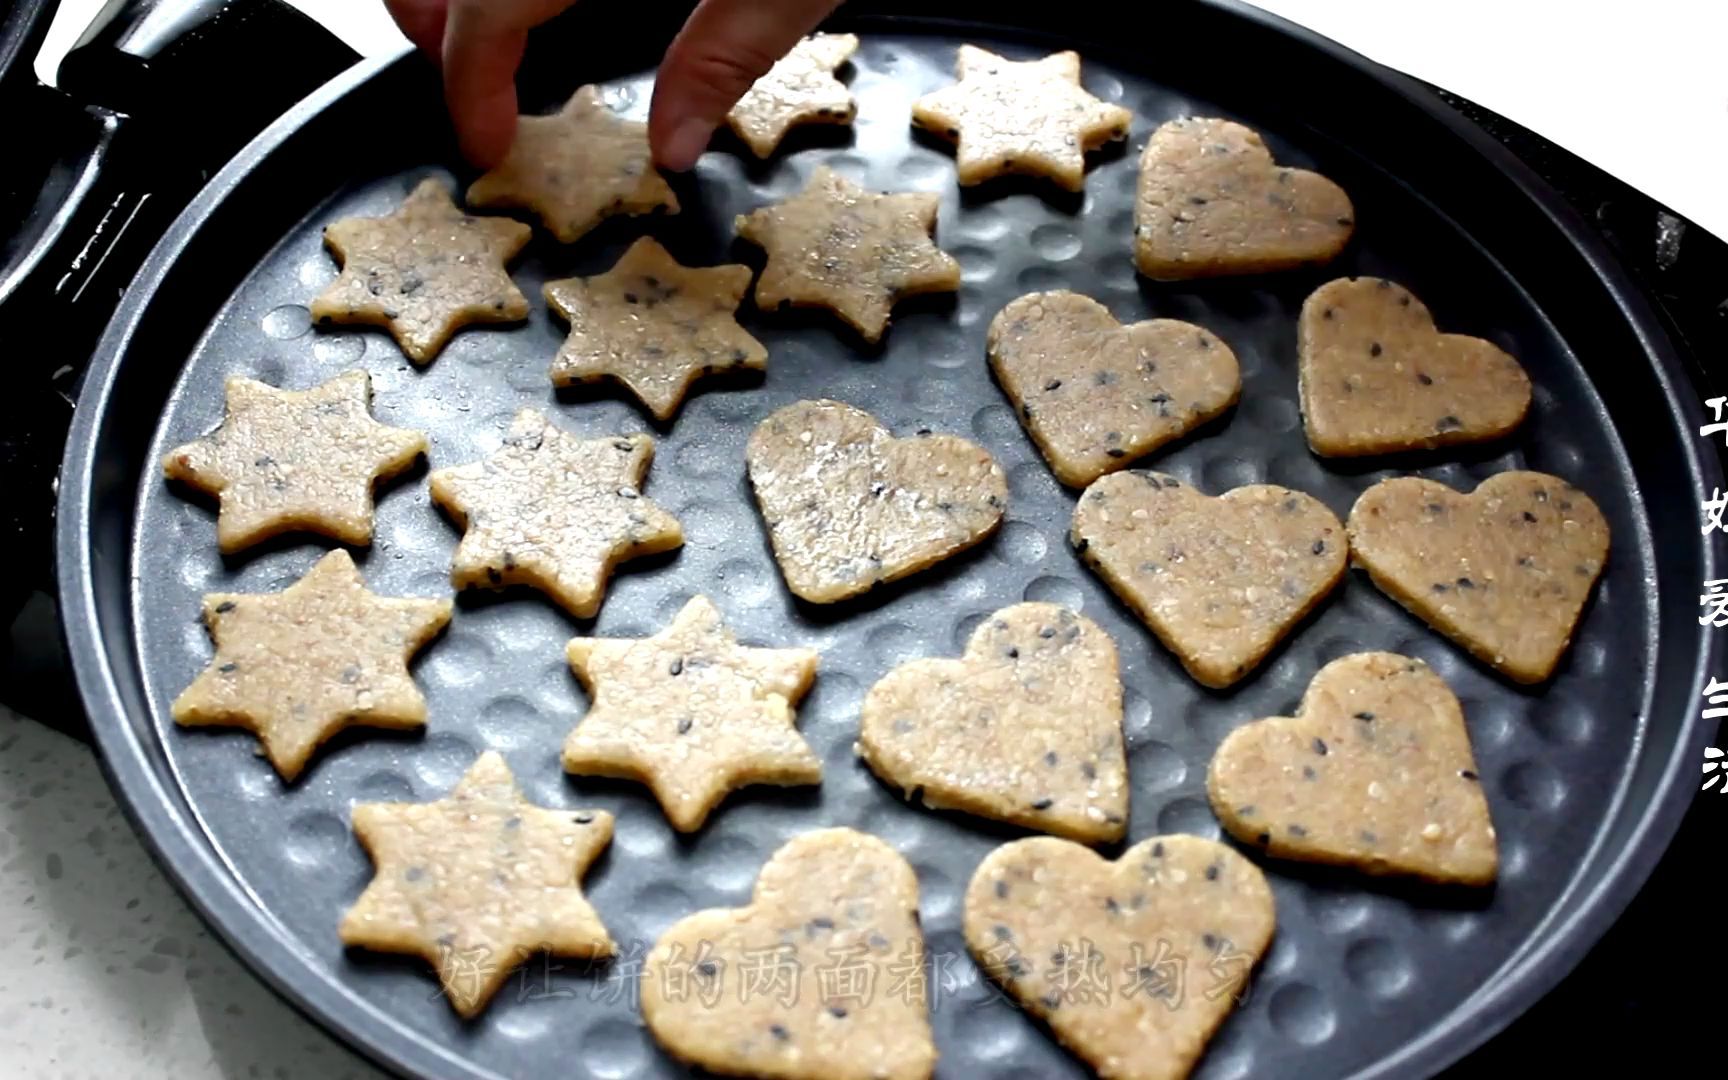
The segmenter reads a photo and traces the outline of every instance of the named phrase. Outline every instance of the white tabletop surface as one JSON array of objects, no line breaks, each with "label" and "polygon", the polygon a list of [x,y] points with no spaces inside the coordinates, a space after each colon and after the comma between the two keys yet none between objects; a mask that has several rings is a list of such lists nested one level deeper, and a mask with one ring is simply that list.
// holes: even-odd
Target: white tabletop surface
[{"label": "white tabletop surface", "polygon": [[[88,749],[0,706],[0,1062],[7,1077],[52,1078],[143,1076],[333,1080],[377,1074],[284,1006],[224,950],[153,865],[123,820]],[[1356,0],[1263,0],[1262,6],[1303,22],[1367,55],[1469,97],[1530,127],[1643,190],[1722,237],[1728,231],[1728,68],[1719,59],[1728,35],[1728,4],[1712,0],[1446,0],[1442,3]],[[291,0],[369,54],[400,45],[376,0]],[[75,13],[54,31],[61,42],[76,36]],[[69,7],[89,11],[102,0],[68,0]]]}]

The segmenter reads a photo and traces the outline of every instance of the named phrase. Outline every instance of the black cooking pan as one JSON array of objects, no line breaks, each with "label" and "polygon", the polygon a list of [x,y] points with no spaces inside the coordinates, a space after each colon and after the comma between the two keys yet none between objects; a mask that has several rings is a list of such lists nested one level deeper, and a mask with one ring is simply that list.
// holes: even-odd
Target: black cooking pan
[{"label": "black cooking pan", "polygon": [[[700,394],[671,428],[655,428],[621,399],[555,397],[543,375],[562,330],[539,311],[523,329],[465,334],[428,370],[413,370],[380,335],[310,329],[303,306],[332,272],[318,230],[337,215],[384,212],[418,179],[455,163],[430,73],[414,58],[371,63],[337,80],[284,117],[216,177],[156,247],[104,337],[85,384],[61,481],[58,560],[69,647],[113,785],[165,865],[226,940],[284,995],[378,1061],[412,1076],[673,1076],[638,1024],[628,992],[632,950],[695,907],[742,904],[760,864],[785,837],[829,823],[859,826],[893,841],[918,869],[931,951],[955,958],[933,1016],[945,1076],[1045,1077],[1083,1074],[1037,1027],[980,987],[958,941],[958,895],[982,855],[1014,832],[905,806],[850,759],[860,693],[907,656],[950,653],[979,616],[1023,597],[1077,604],[1121,645],[1134,799],[1129,836],[1217,831],[1203,800],[1204,763],[1224,732],[1247,719],[1288,711],[1322,662],[1358,648],[1392,648],[1427,659],[1461,694],[1502,844],[1502,879],[1489,896],[1466,898],[1270,863],[1280,930],[1246,1003],[1218,1034],[1199,1076],[1430,1076],[1499,1030],[1572,967],[1635,893],[1673,833],[1694,784],[1712,639],[1696,620],[1697,585],[1722,573],[1694,514],[1699,494],[1723,483],[1694,385],[1650,309],[1596,236],[1503,148],[1409,81],[1241,4],[1190,2],[1005,13],[998,5],[851,5],[834,24],[866,35],[853,78],[862,109],[854,135],[815,134],[764,166],[722,143],[678,189],[685,213],[660,223],[615,223],[568,251],[537,239],[515,275],[531,296],[547,278],[602,269],[644,228],[690,263],[751,256],[728,242],[732,214],[796,190],[813,165],[828,162],[873,186],[941,192],[939,239],[968,269],[958,298],[905,308],[880,352],[866,352],[821,320],[745,315],[773,357],[765,384]],[[984,370],[983,326],[1014,294],[1060,284],[1099,296],[1120,316],[1192,318],[1219,333],[1244,361],[1244,399],[1234,415],[1153,461],[1208,491],[1266,479],[1311,491],[1340,513],[1375,479],[1413,471],[1465,488],[1506,467],[1558,472],[1594,495],[1615,530],[1611,563],[1560,673],[1546,688],[1513,688],[1397,609],[1357,575],[1250,680],[1227,695],[1200,691],[1061,543],[1073,498],[1055,487]],[[435,465],[467,461],[497,444],[509,413],[535,403],[578,432],[652,430],[660,445],[648,492],[683,519],[690,541],[678,556],[620,574],[597,622],[575,624],[533,596],[463,601],[450,631],[419,667],[433,719],[423,738],[345,738],[284,787],[241,736],[175,731],[165,705],[209,657],[197,615],[201,592],[278,590],[325,550],[308,539],[225,562],[214,553],[211,513],[161,484],[159,453],[219,421],[221,379],[236,372],[300,387],[356,365],[373,373],[381,420],[429,430]],[[1240,117],[1263,131],[1282,160],[1322,168],[1353,192],[1362,225],[1352,249],[1328,271],[1182,286],[1141,284],[1128,264],[1134,153],[1102,157],[1072,203],[1016,183],[959,194],[947,153],[906,130],[906,103],[942,81],[963,39],[1022,56],[1069,45],[1083,51],[1091,89],[1135,108],[1134,147],[1160,120],[1189,111]],[[333,929],[370,874],[346,821],[357,800],[435,798],[487,746],[503,749],[531,796],[548,805],[605,807],[619,816],[618,836],[587,889],[626,955],[608,969],[537,960],[474,1025],[457,1021],[419,965],[342,952]],[[698,590],[714,597],[746,640],[820,646],[824,665],[800,724],[828,767],[821,789],[736,795],[695,838],[675,838],[639,788],[564,778],[556,749],[583,706],[559,648],[571,633],[648,634]],[[868,602],[826,612],[795,605],[781,587],[742,477],[741,442],[756,420],[785,402],[819,394],[858,402],[900,431],[923,426],[972,434],[1011,475],[1011,519],[991,545]],[[1295,411],[1293,316],[1306,292],[1335,273],[1380,273],[1406,282],[1451,326],[1490,336],[1521,356],[1539,386],[1530,423],[1507,444],[1441,457],[1335,468],[1306,453]],[[521,81],[528,108],[549,109],[583,81],[611,80],[619,103],[642,109],[648,73],[680,14],[670,6],[585,4],[538,39]],[[454,535],[413,480],[386,493],[365,574],[379,592],[441,592]]]}]

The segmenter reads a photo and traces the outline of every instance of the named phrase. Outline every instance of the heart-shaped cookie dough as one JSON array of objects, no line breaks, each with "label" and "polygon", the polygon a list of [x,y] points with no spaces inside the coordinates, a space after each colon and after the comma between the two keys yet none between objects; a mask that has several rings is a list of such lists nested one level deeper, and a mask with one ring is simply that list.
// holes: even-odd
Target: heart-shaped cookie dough
[{"label": "heart-shaped cookie dough", "polygon": [[1304,303],[1299,323],[1299,393],[1308,442],[1316,454],[1334,457],[1357,456],[1483,441],[1506,435],[1522,422],[1531,401],[1531,382],[1516,359],[1483,338],[1439,332],[1429,311],[1411,292],[1385,279],[1363,277],[1334,280],[1318,289]]},{"label": "heart-shaped cookie dough", "polygon": [[1006,508],[1007,488],[1003,472],[987,452],[965,439],[921,430],[916,438],[895,438],[867,412],[834,400],[799,401],[770,414],[753,432],[745,449],[748,475],[767,525],[774,554],[792,593],[812,603],[834,603],[921,570],[986,539],[998,526]]},{"label": "heart-shaped cookie dough", "polygon": [[640,982],[642,1015],[655,1040],[676,1059],[716,1074],[806,1080],[922,1080],[931,1076],[937,1056],[928,1016],[927,984],[894,974],[924,971],[925,949],[919,922],[917,879],[906,860],[880,839],[848,828],[808,831],[782,846],[763,868],[748,907],[699,911],[672,925],[647,955]]},{"label": "heart-shaped cookie dough", "polygon": [[1537,472],[1514,470],[1493,475],[1468,495],[1422,477],[1396,477],[1376,484],[1358,497],[1347,526],[1353,555],[1377,586],[1417,616],[1514,681],[1530,685],[1547,680],[1567,647],[1584,605],[1604,567],[1610,548],[1609,525],[1591,498],[1561,478]]},{"label": "heart-shaped cookie dough", "polygon": [[980,969],[1005,987],[1028,1011],[1042,1019],[1061,1043],[1109,1080],[1179,1080],[1187,1075],[1222,1022],[1246,994],[1250,974],[1270,943],[1275,927],[1274,899],[1262,871],[1228,846],[1192,836],[1167,836],[1141,841],[1112,863],[1082,845],[1049,837],[1030,838],[1001,846],[982,862],[967,888],[963,933]]},{"label": "heart-shaped cookie dough", "polygon": [[1020,420],[1061,482],[1079,488],[1130,463],[1228,410],[1240,397],[1241,377],[1235,354],[1219,339],[1198,325],[1162,318],[1123,326],[1099,302],[1068,290],[1028,294],[1009,303],[993,320],[987,334],[987,352],[995,375],[1016,408]]},{"label": "heart-shaped cookie dough", "polygon": [[1346,571],[1347,555],[1344,526],[1324,505],[1310,495],[1274,485],[1249,485],[1212,498],[1162,473],[1134,470],[1106,476],[1088,487],[1075,510],[1070,538],[1083,562],[1096,571],[1178,658],[1192,677],[1212,689],[1230,686],[1256,667],[1275,645],[1333,589]]},{"label": "heart-shaped cookie dough", "polygon": [[1347,655],[1328,664],[1314,677],[1294,717],[1272,717],[1235,729],[1220,745],[1209,768],[1208,791],[1215,812],[1229,833],[1278,857],[1356,867],[1372,874],[1411,875],[1435,882],[1486,885],[1494,880],[1497,863],[1495,834],[1476,768],[1460,703],[1445,682],[1422,661],[1382,651]]},{"label": "heart-shaped cookie dough", "polygon": [[921,659],[899,666],[872,687],[863,705],[858,752],[879,776],[933,807],[960,810],[1091,843],[1117,841],[1124,834],[1128,808],[1127,772],[1122,732],[1123,696],[1116,648],[1106,632],[1091,621],[1055,604],[1028,602],[998,610],[975,629],[961,659]]},{"label": "heart-shaped cookie dough", "polygon": [[1155,132],[1142,152],[1135,210],[1135,260],[1141,273],[1155,280],[1177,280],[1221,275],[1269,272],[1328,262],[1342,251],[1353,233],[1355,213],[1348,195],[1337,184],[1317,173],[1278,165],[1255,130],[1222,119],[1188,118],[1169,121]]}]

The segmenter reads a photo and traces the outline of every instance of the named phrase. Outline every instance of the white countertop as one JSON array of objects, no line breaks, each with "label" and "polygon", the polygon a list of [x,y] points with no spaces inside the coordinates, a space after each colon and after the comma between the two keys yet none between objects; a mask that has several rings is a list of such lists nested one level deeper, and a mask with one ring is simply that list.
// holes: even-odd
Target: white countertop
[{"label": "white countertop", "polygon": [[[0,1058],[7,1076],[53,1078],[148,1076],[327,1080],[378,1075],[282,1004],[223,949],[153,865],[115,806],[88,748],[0,707]],[[1380,61],[1451,89],[1528,126],[1634,185],[1722,237],[1728,234],[1728,70],[1719,59],[1728,34],[1728,5],[1716,0],[1641,0],[1634,10],[1603,0],[1447,0],[1445,4],[1356,0],[1262,0],[1262,6],[1308,25]],[[291,0],[369,54],[394,48],[400,42],[376,0]],[[68,8],[93,9],[102,0],[68,0]]]}]

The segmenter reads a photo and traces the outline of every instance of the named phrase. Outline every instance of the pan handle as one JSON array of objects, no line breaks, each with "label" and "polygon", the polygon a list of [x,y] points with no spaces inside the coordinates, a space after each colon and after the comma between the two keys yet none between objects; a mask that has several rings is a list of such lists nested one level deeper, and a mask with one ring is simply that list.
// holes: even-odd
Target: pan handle
[{"label": "pan handle", "polygon": [[[130,114],[157,108],[164,93],[161,70],[174,65],[177,52],[196,47],[200,36],[223,34],[223,22],[245,17],[246,9],[257,6],[245,0],[108,0],[60,63],[56,80],[61,90],[86,104]],[[252,60],[266,54],[250,54]]]},{"label": "pan handle", "polygon": [[1645,292],[1683,356],[1702,399],[1728,392],[1728,368],[1720,359],[1728,356],[1728,244],[1647,196],[1573,154],[1499,114],[1431,85],[1428,89],[1501,142],[1556,187],[1603,236]]},{"label": "pan handle", "polygon": [[85,722],[69,684],[54,595],[52,538],[55,483],[85,366],[120,297],[157,239],[213,173],[288,108],[360,59],[356,53],[318,24],[279,0],[110,0],[57,68],[57,88],[32,84],[6,96],[6,110],[26,125],[17,135],[22,168],[36,168],[45,179],[25,213],[20,250],[0,250],[0,341],[10,342],[8,389],[0,398],[0,565],[0,701],[71,734],[80,734]]}]

